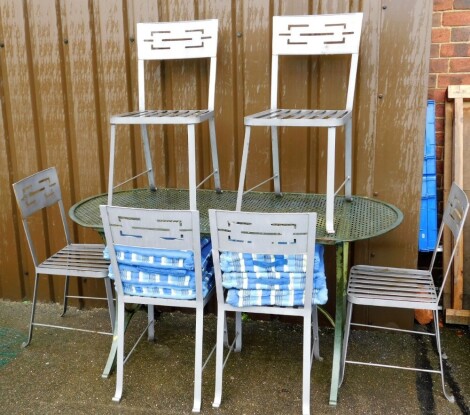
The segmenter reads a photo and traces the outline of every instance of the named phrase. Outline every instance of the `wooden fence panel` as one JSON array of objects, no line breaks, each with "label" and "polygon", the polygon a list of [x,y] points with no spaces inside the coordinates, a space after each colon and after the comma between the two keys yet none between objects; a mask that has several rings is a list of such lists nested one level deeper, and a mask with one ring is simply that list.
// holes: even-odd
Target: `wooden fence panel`
[{"label": "wooden fence panel", "polygon": [[[420,197],[421,159],[424,131],[432,5],[430,1],[321,0],[248,0],[238,1],[206,0],[200,1],[178,0],[117,2],[109,0],[49,0],[41,1],[3,0],[0,5],[0,89],[2,108],[0,124],[0,182],[3,198],[0,208],[0,229],[9,239],[1,243],[6,253],[0,261],[0,296],[4,298],[31,298],[32,265],[12,194],[11,183],[53,164],[58,169],[66,207],[84,198],[107,190],[109,158],[109,116],[138,108],[135,27],[137,22],[219,18],[219,38],[216,95],[216,127],[223,189],[237,189],[244,133],[243,116],[268,108],[270,101],[271,34],[272,15],[333,13],[364,11],[364,18],[356,92],[353,129],[354,193],[392,202],[405,213],[405,224],[384,237],[356,244],[354,262],[411,266],[416,264]],[[280,60],[280,107],[335,107],[344,101],[348,61],[341,58],[321,59],[294,57]],[[283,191],[325,192],[326,131],[297,128],[280,130]],[[193,61],[181,68],[173,62],[150,63],[147,78],[147,101],[150,107],[178,105],[196,107],[206,104],[208,62]],[[187,130],[165,126],[150,128],[150,146],[155,161],[157,185],[163,187],[187,187]],[[118,127],[117,181],[142,171],[144,165],[140,142],[140,132],[137,128]],[[271,175],[271,150],[268,129],[253,128],[251,153],[247,184],[251,186]],[[38,217],[34,224],[34,233],[47,239],[41,248],[45,254],[58,245],[54,231],[58,216]],[[207,125],[197,129],[198,175],[202,177],[211,170]],[[93,232],[73,225],[74,237],[81,242],[97,242],[100,238]],[[343,132],[339,133],[336,185],[343,181]],[[39,294],[42,300],[59,298],[60,285],[47,285]],[[145,186],[146,182],[142,177],[129,185]],[[87,285],[87,291],[102,290],[97,286]],[[260,189],[271,190],[273,184],[266,184]]]}]

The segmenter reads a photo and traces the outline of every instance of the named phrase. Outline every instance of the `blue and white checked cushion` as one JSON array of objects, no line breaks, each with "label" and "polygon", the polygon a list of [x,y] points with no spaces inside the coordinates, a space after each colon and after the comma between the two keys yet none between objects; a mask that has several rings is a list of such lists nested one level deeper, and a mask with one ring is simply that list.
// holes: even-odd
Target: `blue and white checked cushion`
[{"label": "blue and white checked cushion", "polygon": [[[221,252],[222,285],[228,289],[226,302],[234,306],[239,307],[269,305],[284,306],[299,306],[304,305],[304,298],[306,274],[306,255],[271,255],[243,254],[231,252]],[[323,245],[316,245],[314,260],[314,275],[313,304],[326,304],[328,297],[323,257],[324,249]]]},{"label": "blue and white checked cushion", "polygon": [[[306,255],[278,255],[256,254],[232,252],[222,252],[220,255],[220,264],[223,272],[261,272],[265,271],[276,272],[306,272]],[[314,257],[314,271],[324,271],[323,254],[324,249],[322,245],[316,245]]]},{"label": "blue and white checked cushion", "polygon": [[[194,270],[194,254],[190,251],[141,248],[115,245],[116,256],[119,264],[125,264],[130,265],[151,267],[163,269],[173,269],[177,268],[189,270]],[[210,238],[206,237],[201,238],[201,258],[202,266],[205,267],[207,261],[211,254],[211,247]]]},{"label": "blue and white checked cushion", "polygon": [[[152,285],[124,284],[123,285],[124,293],[127,295],[132,295],[148,297],[173,299],[190,300],[196,298],[196,289],[174,289]],[[206,296],[210,288],[203,286],[203,297]]]},{"label": "blue and white checked cushion", "polygon": [[[115,249],[121,277],[124,293],[128,295],[135,295],[151,297],[179,299],[196,299],[196,288],[194,266],[194,254],[190,251],[167,250],[144,248],[133,248],[116,245]],[[203,297],[207,294],[214,285],[214,278],[210,238],[205,237],[201,239],[201,253],[203,281]],[[110,266],[109,273],[110,278],[115,279]],[[109,253],[105,251],[104,256],[109,258]]]},{"label": "blue and white checked cushion", "polygon": [[[227,293],[226,302],[231,305],[237,307],[260,306],[303,306],[305,290],[245,290],[229,289]],[[326,287],[322,289],[314,289],[313,304],[321,305],[327,303],[327,290]]]}]

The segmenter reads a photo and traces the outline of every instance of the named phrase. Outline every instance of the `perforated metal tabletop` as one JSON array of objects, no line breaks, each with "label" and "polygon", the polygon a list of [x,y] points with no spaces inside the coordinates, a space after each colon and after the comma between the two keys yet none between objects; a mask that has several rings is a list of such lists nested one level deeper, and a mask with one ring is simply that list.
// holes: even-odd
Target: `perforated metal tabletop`
[{"label": "perforated metal tabletop", "polygon": [[[242,210],[247,211],[270,212],[300,212],[313,211],[318,213],[317,222],[317,241],[326,244],[333,244],[339,242],[350,242],[373,237],[386,233],[400,224],[403,218],[402,212],[392,205],[378,200],[356,196],[350,202],[340,195],[335,198],[334,221],[335,235],[326,234],[324,217],[326,199],[325,195],[297,193],[286,193],[281,196],[277,196],[273,193],[261,192],[251,192],[244,195]],[[168,209],[189,209],[189,197],[188,190],[174,189],[162,189],[152,190],[144,188],[113,193],[113,205],[132,207]],[[201,232],[209,234],[208,208],[218,209],[235,210],[237,191],[224,191],[219,194],[212,190],[197,190],[197,205],[200,212],[200,220]],[[99,212],[99,204],[107,204],[107,194],[101,194],[81,201],[72,206],[69,213],[72,219],[80,225],[102,231],[102,224]]]}]

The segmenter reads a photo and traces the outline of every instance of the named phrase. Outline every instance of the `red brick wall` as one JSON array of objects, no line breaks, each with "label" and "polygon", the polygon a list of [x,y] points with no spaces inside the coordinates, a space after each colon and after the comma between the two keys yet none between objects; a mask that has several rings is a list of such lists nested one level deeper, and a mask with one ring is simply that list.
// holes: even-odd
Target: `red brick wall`
[{"label": "red brick wall", "polygon": [[470,0],[433,0],[434,11],[433,16],[432,41],[430,57],[428,98],[436,100],[436,138],[437,180],[439,207],[439,211],[442,212],[442,193],[444,162],[443,154],[444,140],[444,106],[448,85],[470,84]]}]

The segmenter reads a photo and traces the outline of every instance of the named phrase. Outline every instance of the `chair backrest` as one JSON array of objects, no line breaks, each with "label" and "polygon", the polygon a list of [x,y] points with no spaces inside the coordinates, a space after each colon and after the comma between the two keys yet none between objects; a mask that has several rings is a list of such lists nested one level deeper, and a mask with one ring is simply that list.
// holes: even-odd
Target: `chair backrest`
[{"label": "chair backrest", "polygon": [[67,244],[71,243],[70,235],[66,219],[66,214],[63,205],[59,180],[55,168],[51,167],[23,179],[13,184],[14,193],[22,216],[22,220],[28,243],[35,265],[38,266],[38,261],[34,247],[33,239],[30,232],[28,224],[28,218],[35,213],[43,209],[51,206],[57,203],[59,207],[61,218],[63,225]]},{"label": "chair backrest", "polygon": [[[305,304],[311,304],[312,297],[316,228],[317,213],[267,213],[251,212],[229,211],[209,209],[209,215],[214,266],[216,281],[220,281],[221,274],[219,253],[225,251],[231,252],[282,255],[302,254],[306,256],[306,273]],[[223,298],[223,294],[221,284],[217,283],[217,292],[218,298]]]},{"label": "chair backrest", "polygon": [[199,276],[196,280],[196,292],[197,300],[202,300],[202,294],[200,232],[199,211],[144,209],[101,205],[100,209],[106,241],[118,293],[123,294],[123,289],[115,250],[116,246],[122,247],[167,250],[192,251],[194,255],[194,272]]},{"label": "chair backrest", "polygon": [[151,60],[187,59],[200,58],[210,58],[208,101],[208,109],[213,111],[214,105],[218,28],[218,19],[171,22],[143,23],[137,23],[138,74],[139,98],[139,110],[145,110],[145,90],[144,61]]},{"label": "chair backrest", "polygon": [[273,16],[273,23],[271,95],[271,109],[277,108],[278,82],[278,55],[351,55],[350,69],[345,109],[352,111],[356,79],[363,13],[345,13],[343,14],[306,15],[298,16]]},{"label": "chair backrest", "polygon": [[455,256],[458,243],[462,233],[469,207],[469,202],[466,193],[454,182],[452,185],[445,208],[443,215],[442,220],[437,239],[436,246],[434,250],[430,266],[430,270],[432,270],[445,228],[447,227],[453,235],[453,246],[447,267],[446,267],[443,280],[439,292],[438,300],[440,299],[445,285],[446,280],[450,271],[453,260]]}]

